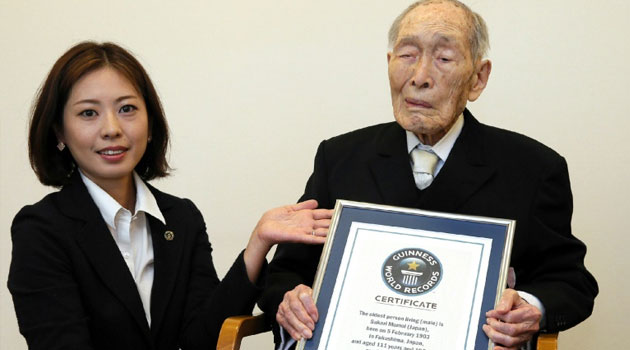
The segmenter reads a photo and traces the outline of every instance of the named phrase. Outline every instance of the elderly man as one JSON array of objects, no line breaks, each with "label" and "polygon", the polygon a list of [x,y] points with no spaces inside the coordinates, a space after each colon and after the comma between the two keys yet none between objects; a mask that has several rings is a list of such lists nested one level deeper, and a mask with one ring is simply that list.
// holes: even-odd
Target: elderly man
[{"label": "elderly man", "polygon": [[[599,287],[583,263],[586,247],[571,234],[572,199],[566,162],[556,152],[525,136],[481,124],[466,108],[467,102],[476,100],[485,89],[491,70],[491,62],[484,57],[488,47],[488,34],[483,19],[457,0],[425,0],[413,4],[396,19],[389,32],[390,48],[387,57],[393,111],[396,121],[364,128],[322,142],[318,148],[313,171],[301,200],[315,198],[322,207],[332,208],[337,198],[438,211],[512,219],[517,220],[511,263],[516,279],[505,292],[495,309],[487,312],[487,323],[482,328],[498,349],[517,349],[526,344],[538,331],[555,332],[574,326],[590,315]],[[311,286],[322,247],[299,245],[281,245],[269,266],[268,285],[258,305],[267,313],[273,315],[283,330],[275,334],[297,339],[310,337],[319,316],[311,297]]]}]

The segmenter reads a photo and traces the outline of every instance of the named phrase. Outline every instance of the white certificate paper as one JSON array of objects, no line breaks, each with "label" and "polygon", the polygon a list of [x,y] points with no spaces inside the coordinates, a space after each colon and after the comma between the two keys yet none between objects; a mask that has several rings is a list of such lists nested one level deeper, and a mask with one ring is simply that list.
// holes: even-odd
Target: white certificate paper
[{"label": "white certificate paper", "polygon": [[351,226],[329,307],[318,349],[370,350],[383,349],[418,350],[453,349],[474,349],[480,311],[492,242],[491,238],[452,234],[391,226],[354,222]]}]

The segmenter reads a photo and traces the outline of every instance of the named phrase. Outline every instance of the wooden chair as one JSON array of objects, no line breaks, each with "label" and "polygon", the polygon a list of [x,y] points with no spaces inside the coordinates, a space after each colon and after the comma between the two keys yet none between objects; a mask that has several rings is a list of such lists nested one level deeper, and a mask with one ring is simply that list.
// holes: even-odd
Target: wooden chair
[{"label": "wooden chair", "polygon": [[235,316],[227,318],[224,322],[220,331],[219,338],[217,344],[217,350],[239,350],[240,348],[242,338],[244,337],[261,333],[271,330],[271,326],[264,320],[264,314],[260,314],[255,316]]},{"label": "wooden chair", "polygon": [[537,341],[536,350],[557,350],[558,348],[558,333],[552,333],[548,334],[539,334],[538,337]]},{"label": "wooden chair", "polygon": [[[265,323],[264,314],[260,314],[255,316],[236,316],[226,319],[223,324],[219,335],[219,339],[217,345],[217,350],[239,350],[242,338],[248,336],[265,332],[271,330],[270,324]],[[537,350],[557,350],[557,345],[558,333],[540,334],[537,340]]]}]

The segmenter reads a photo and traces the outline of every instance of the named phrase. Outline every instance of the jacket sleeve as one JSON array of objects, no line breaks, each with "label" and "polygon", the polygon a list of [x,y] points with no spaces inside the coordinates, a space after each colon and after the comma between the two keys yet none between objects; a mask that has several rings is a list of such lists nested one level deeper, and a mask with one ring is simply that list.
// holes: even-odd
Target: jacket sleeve
[{"label": "jacket sleeve", "polygon": [[207,236],[205,223],[200,212],[191,202],[187,201],[190,205],[195,229],[195,242],[189,281],[188,286],[188,294],[185,309],[185,317],[180,338],[180,345],[183,350],[198,349],[215,349],[222,322],[228,317],[237,315],[250,314],[261,291],[266,278],[266,264],[262,268],[262,272],[256,284],[251,283],[248,277],[242,251],[237,258],[223,280],[219,280],[211,256],[212,249]]},{"label": "jacket sleeve", "polygon": [[33,207],[25,207],[16,216],[11,227],[12,243],[12,256],[8,280],[8,287],[12,295],[20,331],[25,338],[30,349],[92,349],[88,324],[88,316],[81,302],[80,291],[74,276],[71,261],[64,246],[62,235],[47,215],[41,213]]},{"label": "jacket sleeve", "polygon": [[555,332],[567,329],[586,319],[592,312],[595,297],[598,293],[598,286],[594,278],[585,268],[584,261],[586,246],[571,233],[572,197],[566,160],[559,156],[556,162],[546,170],[538,186],[527,223],[526,234],[515,243],[526,247],[526,251],[532,252],[526,263],[516,266],[516,289],[525,291],[536,296],[544,304],[546,321],[542,329],[547,332]]},{"label": "jacket sleeve", "polygon": [[[300,284],[312,286],[314,277],[321,254],[322,246],[316,245],[292,244],[279,244],[272,260],[269,265],[267,283],[258,303],[259,307],[265,312],[268,321],[272,324],[276,343],[280,342],[277,324],[275,318],[279,305],[283,299],[284,294]],[[314,170],[308,181],[304,192],[299,201],[311,199],[317,200],[320,208],[331,208],[335,205],[330,199],[328,194],[326,157],[325,153],[326,141],[322,141],[318,148],[314,163]]]}]

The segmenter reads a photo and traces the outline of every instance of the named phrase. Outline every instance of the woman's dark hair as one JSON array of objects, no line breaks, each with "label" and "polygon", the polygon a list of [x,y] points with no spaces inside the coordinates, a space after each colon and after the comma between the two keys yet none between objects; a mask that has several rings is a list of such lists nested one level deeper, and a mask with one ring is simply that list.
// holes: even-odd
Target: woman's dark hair
[{"label": "woman's dark hair", "polygon": [[125,77],[143,97],[147,108],[150,140],[143,156],[135,168],[141,178],[147,180],[168,175],[169,167],[166,157],[169,141],[168,127],[158,95],[148,75],[142,66],[128,51],[113,43],[82,42],[71,48],[56,61],[39,91],[33,107],[29,130],[29,157],[31,166],[42,184],[58,187],[68,183],[70,176],[77,166],[68,149],[59,152],[56,146],[58,142],[56,132],[63,132],[63,111],[73,85],[86,74],[105,67],[114,69]]}]

